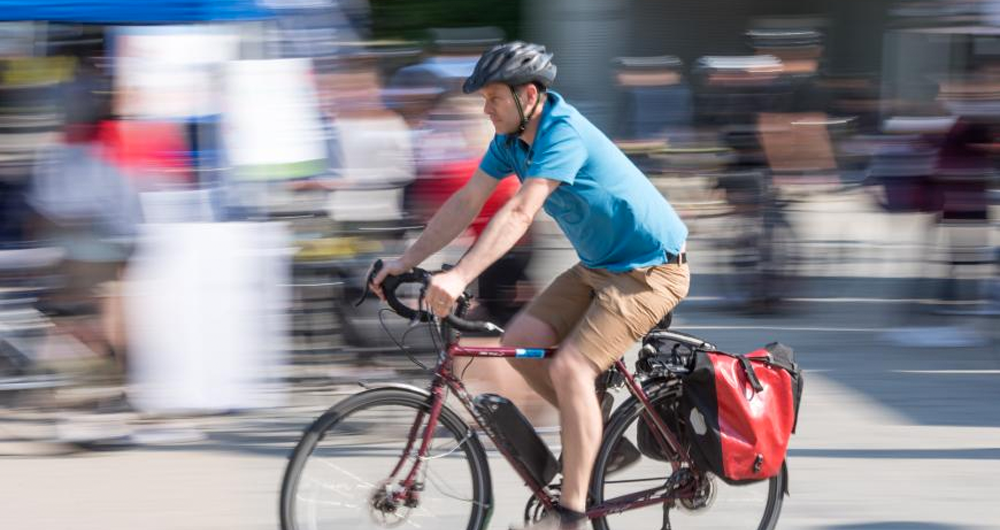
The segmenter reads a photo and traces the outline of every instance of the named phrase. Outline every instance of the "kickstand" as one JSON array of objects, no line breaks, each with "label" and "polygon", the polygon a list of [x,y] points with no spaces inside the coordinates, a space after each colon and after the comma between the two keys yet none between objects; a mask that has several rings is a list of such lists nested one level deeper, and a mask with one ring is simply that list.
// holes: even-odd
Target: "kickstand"
[{"label": "kickstand", "polygon": [[663,505],[663,514],[661,530],[671,530],[671,524],[669,518],[670,509],[672,508],[672,502],[664,502]]}]

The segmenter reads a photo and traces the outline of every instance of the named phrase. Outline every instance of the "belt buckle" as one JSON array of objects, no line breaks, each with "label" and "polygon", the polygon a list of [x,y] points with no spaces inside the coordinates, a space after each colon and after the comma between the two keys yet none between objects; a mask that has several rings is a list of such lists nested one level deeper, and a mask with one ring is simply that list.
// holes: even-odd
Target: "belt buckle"
[{"label": "belt buckle", "polygon": [[672,264],[681,265],[687,263],[687,259],[686,252],[682,252],[678,254],[673,254],[667,253],[667,264]]}]

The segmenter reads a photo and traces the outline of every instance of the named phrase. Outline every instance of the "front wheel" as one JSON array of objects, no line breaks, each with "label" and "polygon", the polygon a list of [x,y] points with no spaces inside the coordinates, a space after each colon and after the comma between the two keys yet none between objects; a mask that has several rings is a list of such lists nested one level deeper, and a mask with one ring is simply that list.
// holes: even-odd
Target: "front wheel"
[{"label": "front wheel", "polygon": [[[704,475],[699,490],[695,496],[613,514],[593,521],[595,530],[654,528],[660,528],[665,511],[673,529],[752,530],[774,530],[781,510],[786,478],[784,468],[782,473],[767,480],[744,485],[731,485],[710,474]],[[632,397],[620,406],[610,420],[596,461],[591,484],[591,498],[595,505],[611,499],[662,485],[671,477],[673,470],[670,462],[655,460],[643,455],[636,464],[609,474],[608,468],[619,440],[623,437],[638,446],[637,431],[643,409],[641,402]],[[677,401],[677,390],[666,385],[646,389],[655,410],[669,410],[664,420],[683,442],[683,427],[674,412]]]},{"label": "front wheel", "polygon": [[[285,473],[280,500],[282,530],[346,529],[355,530],[396,527],[481,529],[485,524],[490,511],[491,487],[486,454],[474,432],[450,409],[443,409],[433,433],[428,453],[421,458],[414,488],[405,489],[406,497],[399,500],[400,484],[414,466],[430,412],[430,396],[415,390],[384,388],[363,392],[339,403],[325,413],[308,428],[293,453]],[[411,445],[411,432],[416,434]]]}]

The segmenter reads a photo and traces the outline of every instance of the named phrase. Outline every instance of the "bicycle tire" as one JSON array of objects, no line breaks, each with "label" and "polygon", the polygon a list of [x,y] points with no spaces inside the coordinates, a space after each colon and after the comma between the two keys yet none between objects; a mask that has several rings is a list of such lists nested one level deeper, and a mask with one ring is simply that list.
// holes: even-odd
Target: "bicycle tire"
[{"label": "bicycle tire", "polygon": [[[651,474],[660,476],[650,480],[649,484],[609,494],[611,498],[653,486],[656,480],[665,481],[671,473],[670,462],[657,461],[643,457],[631,469],[630,475],[622,477],[620,472],[609,478],[606,470],[614,448],[621,438],[630,436],[643,410],[642,403],[632,396],[620,406],[611,417],[605,430],[605,435],[595,463],[590,489],[591,500],[594,506],[604,501],[608,484],[630,483],[630,477],[646,477]],[[754,528],[758,530],[773,530],[777,524],[787,483],[787,477],[784,466],[780,474],[767,480],[748,485],[730,485],[717,478],[711,478],[716,497],[721,492],[737,492],[738,497],[747,497],[746,493],[753,493],[755,503],[766,493],[766,501],[760,509],[760,521],[756,526],[744,525],[738,528]],[[718,514],[729,506],[719,505],[720,499],[715,497],[715,504],[699,509],[688,509],[677,506],[671,508],[670,515],[682,514],[682,521],[671,519],[672,528],[679,530],[699,528],[723,529],[745,519],[741,518],[743,514]],[[608,519],[612,517],[619,521],[614,526],[619,529],[638,527],[635,520],[650,521],[653,510],[662,513],[663,503],[648,507],[624,512],[592,520],[594,530],[609,530],[611,526]],[[662,406],[669,400],[678,400],[680,390],[661,381],[648,384],[645,390],[655,408]],[[676,423],[667,419],[667,426],[677,431]],[[684,436],[682,432],[675,432],[683,443]],[[714,516],[716,520],[708,521]]]},{"label": "bicycle tire", "polygon": [[[349,426],[364,413],[372,413],[375,423],[369,422],[374,430],[385,430],[384,419],[393,408],[412,412],[414,419],[418,412],[430,413],[430,394],[415,389],[379,388],[362,392],[342,401],[323,414],[307,428],[291,456],[283,478],[280,497],[280,521],[282,530],[304,530],[318,526],[314,520],[311,524],[301,524],[297,500],[301,500],[300,489],[304,471],[320,445],[340,426]],[[444,429],[457,445],[441,457],[450,457],[453,453],[467,462],[471,498],[458,500],[470,503],[467,530],[478,530],[487,526],[492,510],[492,488],[486,452],[474,432],[453,410],[446,407],[441,410],[435,434],[435,440],[441,437],[437,433]],[[381,472],[378,464],[367,463],[370,459],[357,451],[375,450],[369,442],[362,442],[354,448],[330,459],[345,464],[350,463],[363,469],[373,467],[377,477],[380,473],[388,477],[392,467]],[[374,512],[371,493],[355,493],[365,505],[350,507],[350,502],[345,502],[345,513]],[[448,466],[448,482],[462,480],[452,474],[464,467],[454,463]],[[386,462],[398,462],[401,451],[383,450]],[[372,482],[361,481],[353,486],[353,492],[359,492],[364,488],[371,488]],[[419,494],[423,504],[431,490],[427,484]],[[434,454],[420,465],[426,474],[429,470]],[[345,489],[324,484],[322,488],[336,493]],[[434,510],[417,508],[417,515]],[[409,436],[402,436],[398,443],[405,444]],[[419,430],[421,434],[426,424],[426,417]],[[355,524],[347,526],[356,530],[362,527]],[[465,517],[460,513],[455,513],[456,520]],[[347,471],[343,471],[343,475],[356,479]],[[358,435],[356,425],[353,432],[347,434]],[[393,526],[375,523],[377,527]],[[409,469],[409,464],[397,476]],[[419,437],[413,451],[419,446]],[[376,485],[372,493],[381,486]],[[432,523],[429,527],[440,527]],[[332,466],[339,469],[339,463]]]}]

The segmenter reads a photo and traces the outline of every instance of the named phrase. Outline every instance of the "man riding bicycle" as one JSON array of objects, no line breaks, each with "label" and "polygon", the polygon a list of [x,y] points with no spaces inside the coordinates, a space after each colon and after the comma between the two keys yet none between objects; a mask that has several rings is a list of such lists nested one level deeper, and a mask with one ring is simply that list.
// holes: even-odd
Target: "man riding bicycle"
[{"label": "man riding bicycle", "polygon": [[502,346],[535,348],[560,346],[552,360],[510,359],[512,365],[536,392],[559,409],[563,452],[560,510],[530,528],[580,528],[586,523],[587,488],[602,436],[602,418],[594,381],[687,295],[690,278],[684,251],[687,229],[666,199],[609,139],[557,93],[549,90],[557,69],[543,46],[513,41],[492,48],[483,54],[462,89],[467,93],[478,92],[484,99],[484,108],[497,132],[473,177],[440,208],[417,241],[400,258],[387,262],[372,281],[372,289],[382,298],[381,284],[388,275],[404,274],[452,241],[469,226],[502,177],[514,172],[523,186],[494,216],[478,240],[453,269],[434,276],[424,296],[428,306],[437,316],[447,315],[468,284],[503,255],[526,233],[541,208],[554,218],[579,255],[580,262],[561,274],[512,321],[502,339]]}]

